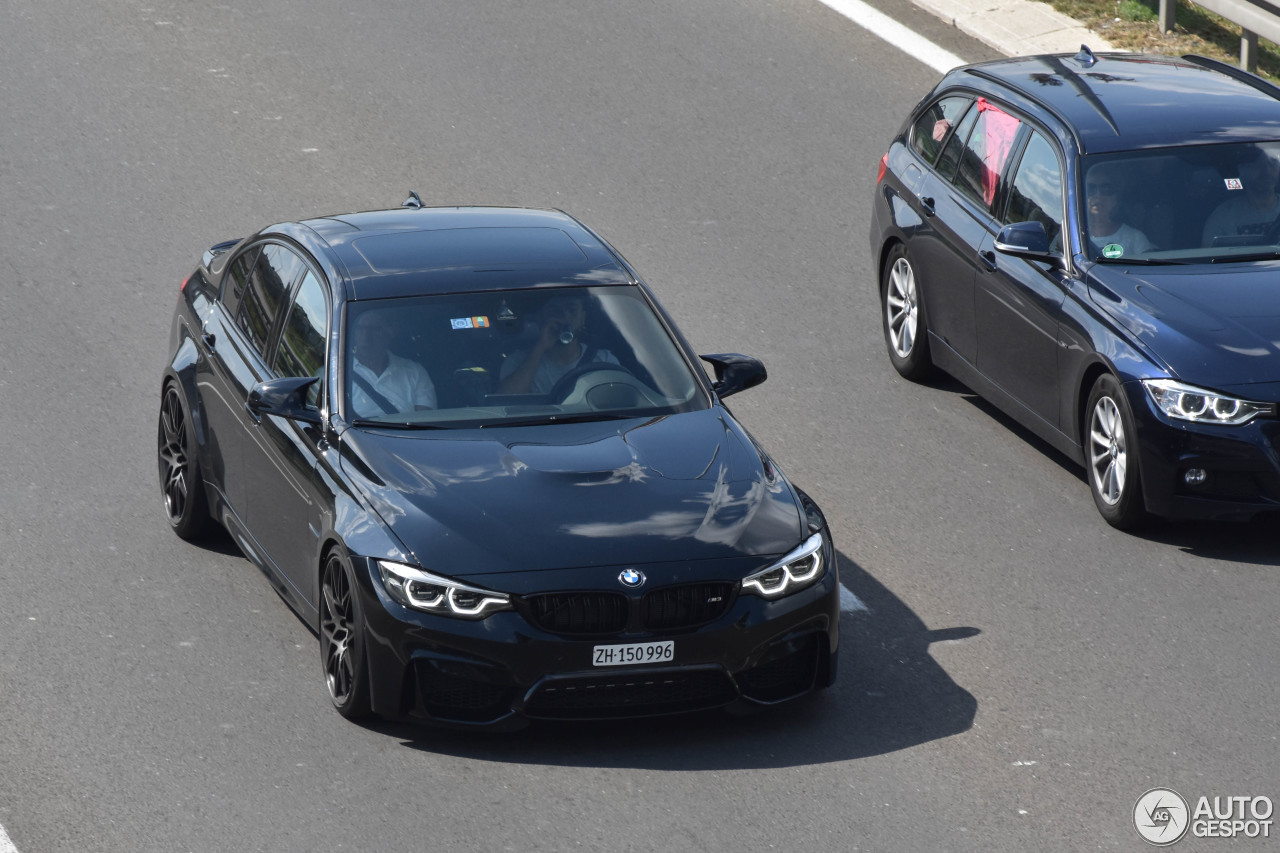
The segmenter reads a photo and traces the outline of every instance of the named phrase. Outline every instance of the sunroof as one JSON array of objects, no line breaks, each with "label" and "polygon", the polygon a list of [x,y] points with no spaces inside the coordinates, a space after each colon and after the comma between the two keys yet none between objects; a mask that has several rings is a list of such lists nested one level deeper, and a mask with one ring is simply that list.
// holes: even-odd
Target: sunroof
[{"label": "sunroof", "polygon": [[585,264],[587,256],[568,234],[557,228],[527,227],[479,227],[391,233],[358,238],[352,244],[372,269],[380,273],[410,272],[459,267],[554,266],[571,266]]}]

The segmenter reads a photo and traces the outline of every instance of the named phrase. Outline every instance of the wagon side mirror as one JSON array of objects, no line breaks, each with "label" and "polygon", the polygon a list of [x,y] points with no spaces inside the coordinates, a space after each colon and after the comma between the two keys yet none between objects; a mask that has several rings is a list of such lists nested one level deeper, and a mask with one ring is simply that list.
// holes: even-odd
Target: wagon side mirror
[{"label": "wagon side mirror", "polygon": [[272,415],[311,424],[319,424],[321,420],[317,410],[306,405],[307,389],[320,378],[314,377],[290,377],[273,379],[256,383],[250,391],[246,406],[255,416]]},{"label": "wagon side mirror", "polygon": [[999,252],[1024,259],[1060,265],[1063,259],[1052,252],[1049,238],[1043,224],[1037,221],[1029,221],[1007,225],[1002,228],[996,237],[994,247]]},{"label": "wagon side mirror", "polygon": [[757,386],[767,380],[767,372],[762,362],[752,357],[740,354],[727,353],[723,354],[700,355],[701,359],[712,365],[716,378],[712,388],[720,398]]}]

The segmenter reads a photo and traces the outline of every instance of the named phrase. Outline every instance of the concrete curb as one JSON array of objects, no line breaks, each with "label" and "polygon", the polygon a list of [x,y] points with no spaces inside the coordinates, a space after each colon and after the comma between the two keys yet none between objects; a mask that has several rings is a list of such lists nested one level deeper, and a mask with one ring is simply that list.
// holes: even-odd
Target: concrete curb
[{"label": "concrete curb", "polygon": [[913,0],[917,5],[948,22],[967,34],[1008,56],[1048,53],[1076,53],[1082,44],[1087,44],[1096,52],[1117,50],[1109,42],[1077,21],[1054,10],[1049,4],[1032,0]]}]

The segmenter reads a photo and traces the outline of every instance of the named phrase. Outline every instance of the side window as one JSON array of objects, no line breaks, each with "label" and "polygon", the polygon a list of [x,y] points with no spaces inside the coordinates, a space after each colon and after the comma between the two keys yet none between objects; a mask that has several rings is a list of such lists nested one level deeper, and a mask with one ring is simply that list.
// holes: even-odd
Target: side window
[{"label": "side window", "polygon": [[910,143],[912,148],[931,166],[935,163],[949,132],[959,123],[966,110],[972,102],[972,98],[964,96],[952,96],[941,99],[925,111],[913,125]]},{"label": "side window", "polygon": [[289,287],[298,277],[304,268],[302,260],[291,251],[277,244],[267,244],[261,252],[245,286],[236,322],[245,333],[259,353],[265,356],[270,336],[286,298]]},{"label": "side window", "polygon": [[962,152],[980,113],[977,109],[969,109],[960,124],[947,139],[941,156],[937,165],[938,172],[948,181],[954,180]]},{"label": "side window", "polygon": [[1063,212],[1062,169],[1052,145],[1038,133],[1032,132],[1012,183],[1003,224],[1032,221],[1042,222],[1048,235],[1051,246],[1060,252]]},{"label": "side window", "polygon": [[1001,175],[1006,165],[1020,126],[1021,121],[980,97],[976,104],[977,122],[962,152],[955,182],[959,190],[984,206],[990,207],[995,197]]},{"label": "side window", "polygon": [[260,251],[260,247],[255,246],[238,257],[229,268],[222,282],[220,298],[226,309],[234,317],[238,310],[244,290],[254,264]]},{"label": "side window", "polygon": [[324,381],[328,310],[324,287],[314,273],[307,270],[283,327],[273,366],[273,372],[278,376],[300,377],[305,376],[318,376],[321,380],[309,387],[307,401],[309,405],[316,406]]}]

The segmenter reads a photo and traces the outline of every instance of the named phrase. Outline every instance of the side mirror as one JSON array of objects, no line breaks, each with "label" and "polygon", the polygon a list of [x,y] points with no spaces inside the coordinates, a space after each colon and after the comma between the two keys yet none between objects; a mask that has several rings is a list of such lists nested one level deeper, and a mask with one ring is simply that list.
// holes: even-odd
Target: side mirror
[{"label": "side mirror", "polygon": [[319,413],[313,408],[309,408],[306,403],[306,392],[311,385],[318,381],[320,377],[285,377],[256,383],[250,391],[247,403],[249,410],[259,417],[263,415],[273,415],[296,421],[318,425],[320,421]]},{"label": "side mirror", "polygon": [[1052,253],[1048,236],[1043,224],[1037,220],[1006,225],[997,235],[994,246],[998,252],[1030,260],[1056,264],[1061,264],[1061,257]]},{"label": "side mirror", "polygon": [[700,358],[713,366],[716,379],[713,385],[713,389],[719,397],[723,398],[735,393],[760,385],[767,379],[767,372],[763,364],[757,359],[739,354],[726,353],[722,354],[700,355]]}]

